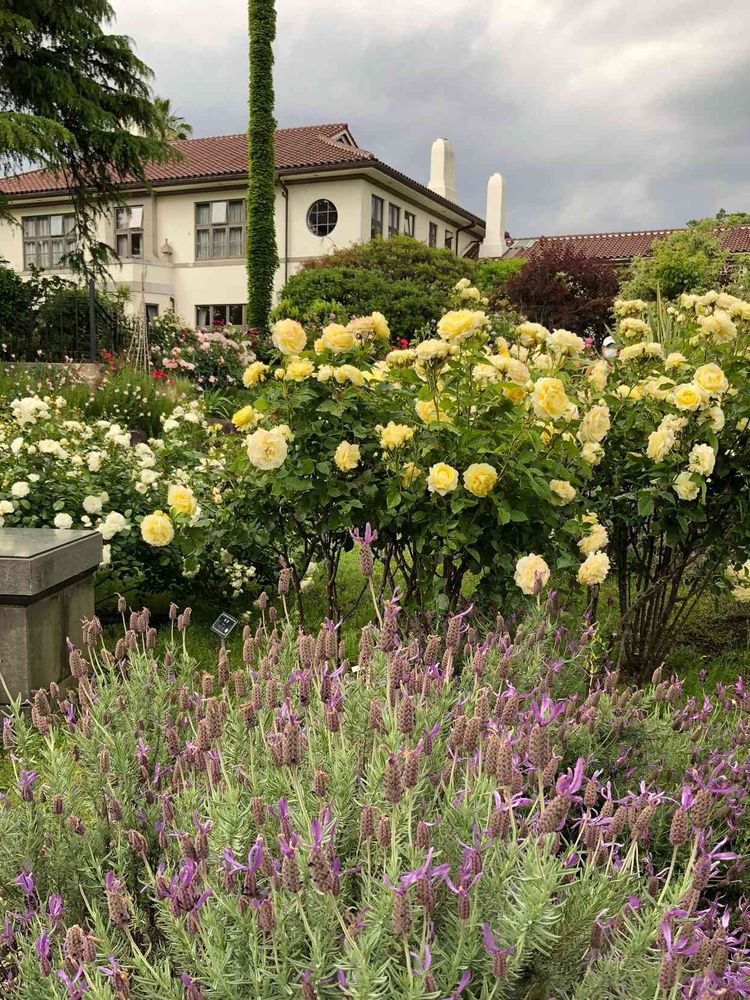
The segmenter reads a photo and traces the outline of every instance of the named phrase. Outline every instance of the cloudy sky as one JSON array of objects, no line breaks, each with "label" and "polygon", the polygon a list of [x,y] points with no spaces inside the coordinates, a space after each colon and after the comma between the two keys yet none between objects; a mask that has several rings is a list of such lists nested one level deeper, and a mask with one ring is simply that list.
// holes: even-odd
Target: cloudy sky
[{"label": "cloudy sky", "polygon": [[[515,236],[677,225],[718,210],[750,210],[750,4],[743,0],[474,0],[277,0],[276,89],[278,122],[286,126],[346,120],[359,144],[418,180],[428,180],[430,143],[437,136],[449,136],[456,150],[459,195],[464,205],[483,214],[487,175],[498,169],[505,177],[507,196],[506,225]],[[243,131],[246,112],[246,5],[244,0],[114,0],[118,29],[134,37],[138,53],[156,72],[156,92],[169,97],[200,136]]]}]

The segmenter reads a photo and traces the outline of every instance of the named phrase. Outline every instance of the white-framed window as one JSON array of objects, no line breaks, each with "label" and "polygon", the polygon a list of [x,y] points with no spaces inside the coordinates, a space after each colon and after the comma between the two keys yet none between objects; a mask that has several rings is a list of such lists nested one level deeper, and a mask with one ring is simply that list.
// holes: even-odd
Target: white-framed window
[{"label": "white-framed window", "polygon": [[308,228],[313,235],[320,237],[328,236],[334,229],[338,220],[338,212],[335,204],[331,201],[327,199],[318,199],[310,207],[307,214],[307,224]]},{"label": "white-framed window", "polygon": [[438,224],[434,222],[429,222],[429,226],[428,245],[433,248],[437,248],[438,234]]},{"label": "white-framed window", "polygon": [[375,238],[383,235],[384,215],[384,199],[376,195],[372,195],[371,200],[371,238]]},{"label": "white-framed window", "polygon": [[396,235],[400,232],[401,207],[392,203],[389,203],[389,224],[388,228],[389,236]]},{"label": "white-framed window", "polygon": [[245,326],[246,308],[244,304],[220,304],[218,305],[196,305],[196,326],[204,329],[216,325],[228,325]]},{"label": "white-framed window", "polygon": [[73,214],[52,214],[40,216],[27,216],[22,219],[24,268],[29,269],[32,265],[46,269],[60,269],[65,267],[64,257],[75,248],[75,223]]},{"label": "white-framed window", "polygon": [[409,236],[414,237],[416,228],[416,218],[415,214],[406,210],[404,212],[404,233]]},{"label": "white-framed window", "polygon": [[116,207],[115,212],[115,246],[118,257],[128,259],[140,259],[143,255],[143,205]]},{"label": "white-framed window", "polygon": [[195,203],[196,239],[196,260],[231,258],[243,258],[245,251],[245,202],[241,199]]}]

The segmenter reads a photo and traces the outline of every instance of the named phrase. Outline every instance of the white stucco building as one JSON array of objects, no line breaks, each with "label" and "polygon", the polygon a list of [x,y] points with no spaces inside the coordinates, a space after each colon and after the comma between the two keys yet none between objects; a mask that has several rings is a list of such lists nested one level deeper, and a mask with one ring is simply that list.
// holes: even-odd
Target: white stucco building
[{"label": "white stucco building", "polygon": [[[120,262],[109,269],[114,284],[127,287],[134,310],[145,306],[149,317],[172,309],[189,322],[204,326],[215,320],[244,323],[246,294],[245,249],[245,200],[247,176],[247,136],[240,134],[176,141],[182,161],[148,168],[148,186],[124,183],[122,191],[127,207],[114,208],[100,222],[100,238],[118,250]],[[304,261],[376,236],[406,233],[437,247],[448,247],[456,254],[474,253],[485,234],[484,221],[458,204],[453,149],[447,140],[438,138],[432,146],[430,182],[425,186],[389,166],[372,153],[359,147],[345,123],[277,129],[275,147],[276,173],[275,220],[280,263],[275,282],[276,292]],[[0,180],[20,225],[0,225],[0,255],[22,274],[33,264],[66,276],[62,263],[68,241],[73,239],[71,203],[59,178],[49,171],[35,170]]]}]

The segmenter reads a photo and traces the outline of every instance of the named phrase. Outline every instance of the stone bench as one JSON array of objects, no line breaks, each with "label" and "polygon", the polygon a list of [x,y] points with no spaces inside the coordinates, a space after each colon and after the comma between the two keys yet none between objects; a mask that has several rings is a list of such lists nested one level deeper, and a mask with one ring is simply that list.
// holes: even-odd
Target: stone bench
[{"label": "stone bench", "polygon": [[32,691],[61,680],[68,672],[67,638],[77,645],[81,640],[81,620],[94,615],[94,574],[101,560],[103,539],[99,532],[45,528],[2,528],[0,532],[0,676],[0,704],[8,704],[8,697],[27,699]]}]

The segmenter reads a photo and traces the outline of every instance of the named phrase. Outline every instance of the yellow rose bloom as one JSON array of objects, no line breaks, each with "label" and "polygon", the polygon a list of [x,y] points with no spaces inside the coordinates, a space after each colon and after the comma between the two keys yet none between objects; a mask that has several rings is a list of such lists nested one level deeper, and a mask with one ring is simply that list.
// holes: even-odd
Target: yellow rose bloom
[{"label": "yellow rose bloom", "polygon": [[245,370],[242,377],[243,383],[247,388],[251,388],[265,379],[268,369],[267,365],[260,361],[254,361]]},{"label": "yellow rose bloom", "polygon": [[272,328],[272,341],[274,345],[283,355],[297,355],[303,351],[308,341],[304,330],[300,323],[290,319],[277,321]]},{"label": "yellow rose bloom", "polygon": [[525,322],[516,326],[514,331],[521,343],[525,346],[532,346],[539,343],[544,343],[550,335],[548,329],[541,324],[530,322]]},{"label": "yellow rose bloom", "polygon": [[453,349],[450,344],[444,341],[433,339],[428,339],[417,344],[415,351],[416,358],[423,363],[435,360],[442,360],[452,353]]},{"label": "yellow rose bloom", "polygon": [[285,379],[300,382],[308,378],[313,374],[315,367],[313,363],[309,358],[291,357],[287,363],[285,370]]},{"label": "yellow rose bloom", "polygon": [[687,358],[680,352],[672,352],[664,359],[664,365],[665,369],[678,368],[685,367],[687,364]]},{"label": "yellow rose bloom", "polygon": [[633,340],[637,338],[643,340],[651,336],[652,332],[650,326],[645,322],[636,318],[629,317],[622,320],[619,325],[620,334],[629,340]]},{"label": "yellow rose bloom", "polygon": [[414,481],[422,475],[422,469],[413,462],[408,462],[403,465],[401,473],[401,484],[407,487],[413,485]]},{"label": "yellow rose bloom", "polygon": [[442,316],[437,325],[437,331],[440,338],[451,343],[458,343],[468,338],[483,328],[487,320],[486,314],[482,311],[462,310],[453,310]]},{"label": "yellow rose bloom", "polygon": [[333,323],[325,327],[322,334],[321,341],[324,347],[334,353],[339,353],[352,350],[358,346],[358,340],[353,331],[340,324]]},{"label": "yellow rose bloom", "polygon": [[729,383],[723,371],[717,364],[711,363],[707,363],[696,368],[693,379],[700,389],[709,395],[721,395],[727,392],[729,388]]},{"label": "yellow rose bloom", "polygon": [[718,433],[724,428],[725,422],[725,416],[721,406],[718,405],[707,408],[701,415],[700,422],[707,422],[711,430]]},{"label": "yellow rose bloom", "polygon": [[676,477],[673,483],[673,489],[681,500],[690,501],[696,499],[700,492],[700,486],[695,483],[693,474],[689,471],[685,470]]},{"label": "yellow rose bloom", "polygon": [[415,350],[411,349],[397,349],[389,352],[386,356],[385,360],[389,366],[398,367],[409,365],[417,357]]},{"label": "yellow rose bloom", "polygon": [[599,392],[603,391],[607,384],[610,368],[606,359],[600,359],[588,368],[586,372],[587,377],[594,387]]},{"label": "yellow rose bloom", "polygon": [[684,411],[694,411],[700,408],[706,399],[706,394],[700,386],[694,383],[684,383],[675,387],[672,393],[672,400],[677,408]]},{"label": "yellow rose bloom", "polygon": [[352,470],[360,463],[360,450],[358,445],[343,440],[338,446],[334,454],[334,462],[341,471],[347,472]]},{"label": "yellow rose bloom", "polygon": [[458,473],[456,469],[449,465],[441,462],[435,464],[430,468],[427,479],[427,485],[429,492],[438,494],[442,496],[456,489],[458,484]]},{"label": "yellow rose bloom", "polygon": [[584,350],[585,346],[585,341],[581,337],[570,331],[563,329],[555,329],[549,337],[547,342],[550,349],[557,354],[577,354]]},{"label": "yellow rose bloom", "polygon": [[526,391],[523,386],[515,385],[510,385],[503,388],[503,395],[514,403],[518,403],[522,401],[526,395]]},{"label": "yellow rose bloom", "polygon": [[322,338],[318,338],[314,341],[313,348],[315,354],[320,355],[325,349],[325,345]]},{"label": "yellow rose bloom", "polygon": [[646,452],[647,456],[655,463],[660,463],[667,456],[674,446],[675,442],[675,433],[666,426],[660,426],[649,435]]},{"label": "yellow rose bloom", "polygon": [[581,449],[581,457],[586,463],[592,466],[598,465],[602,460],[605,453],[602,445],[596,442],[586,442]]},{"label": "yellow rose bloom", "polygon": [[393,421],[389,421],[387,425],[375,427],[379,433],[381,447],[387,450],[395,449],[404,445],[414,437],[414,429],[408,425],[398,424]]},{"label": "yellow rose bloom", "polygon": [[728,343],[734,340],[737,336],[737,328],[729,314],[725,310],[716,309],[711,315],[701,316],[699,320],[700,327],[703,334],[710,337],[717,343]]},{"label": "yellow rose bloom", "polygon": [[579,540],[578,547],[583,555],[588,555],[601,549],[605,548],[609,540],[606,528],[597,521],[591,525],[588,535]]},{"label": "yellow rose bloom", "polygon": [[361,387],[365,385],[365,377],[363,372],[351,364],[345,364],[333,369],[333,374],[336,381],[341,384],[348,382],[357,387]]},{"label": "yellow rose bloom", "polygon": [[570,404],[563,384],[559,379],[550,377],[542,377],[535,382],[531,398],[534,411],[537,416],[543,419],[559,419],[565,412]]},{"label": "yellow rose bloom", "polygon": [[548,565],[542,557],[533,553],[531,553],[518,559],[515,569],[514,578],[515,583],[525,595],[532,595],[541,591],[548,582],[550,575],[550,570]]},{"label": "yellow rose bloom", "polygon": [[485,497],[491,492],[497,481],[498,477],[498,473],[492,466],[487,463],[473,463],[463,472],[463,480],[465,487],[469,492],[478,497]]},{"label": "yellow rose bloom", "polygon": [[172,484],[168,486],[167,500],[168,504],[172,510],[178,513],[193,516],[196,512],[198,508],[197,501],[193,493],[192,489],[181,484]]},{"label": "yellow rose bloom", "polygon": [[558,505],[563,505],[572,501],[576,495],[576,490],[568,481],[556,479],[549,482],[550,489],[554,495],[552,499],[553,504]]},{"label": "yellow rose bloom", "polygon": [[250,426],[256,422],[258,418],[258,414],[255,408],[251,405],[246,405],[234,413],[232,417],[232,422],[238,429],[242,430]]},{"label": "yellow rose bloom", "polygon": [[141,535],[146,543],[155,547],[167,546],[174,539],[174,528],[171,520],[168,515],[158,510],[145,516],[141,522]]},{"label": "yellow rose bloom", "polygon": [[449,418],[443,411],[438,408],[433,400],[417,400],[415,403],[415,410],[422,421],[426,423],[436,422],[449,423]]},{"label": "yellow rose bloom", "polygon": [[600,443],[610,430],[611,425],[609,408],[606,403],[597,403],[584,416],[581,421],[577,435],[579,442],[583,444],[589,442]]},{"label": "yellow rose bloom", "polygon": [[284,463],[288,453],[287,442],[283,433],[279,428],[268,430],[260,428],[247,437],[246,444],[248,457],[252,465],[257,468],[266,471],[277,469]]},{"label": "yellow rose bloom", "polygon": [[388,341],[390,338],[390,328],[385,316],[381,313],[376,311],[372,313],[372,317],[374,332],[377,338]]},{"label": "yellow rose bloom", "polygon": [[699,473],[704,476],[710,476],[714,469],[715,465],[716,454],[714,450],[710,445],[704,443],[694,445],[689,455],[688,463],[688,467],[691,472]]},{"label": "yellow rose bloom", "polygon": [[601,584],[607,577],[610,567],[610,560],[606,553],[598,551],[590,554],[580,566],[577,575],[577,581],[586,586],[592,586]]}]

